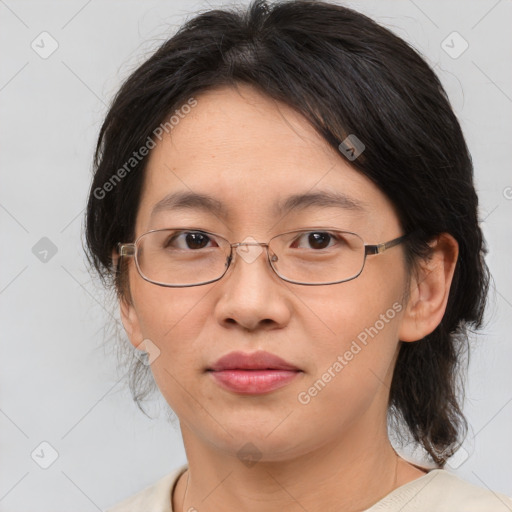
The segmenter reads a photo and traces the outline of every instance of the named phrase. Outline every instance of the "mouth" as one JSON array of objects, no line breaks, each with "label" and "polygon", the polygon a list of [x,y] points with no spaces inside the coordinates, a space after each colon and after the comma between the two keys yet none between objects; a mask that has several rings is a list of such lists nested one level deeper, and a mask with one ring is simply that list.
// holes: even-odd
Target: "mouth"
[{"label": "mouth", "polygon": [[211,375],[215,382],[225,389],[239,394],[261,394],[273,391],[287,385],[304,371],[294,365],[273,354],[260,351],[250,354],[239,352],[233,352],[222,357],[210,367],[206,371]]},{"label": "mouth", "polygon": [[217,371],[209,370],[210,374],[217,384],[229,391],[241,394],[254,395],[268,393],[283,387],[289,383],[302,373],[300,370],[285,370],[267,369],[263,370],[239,369]]}]

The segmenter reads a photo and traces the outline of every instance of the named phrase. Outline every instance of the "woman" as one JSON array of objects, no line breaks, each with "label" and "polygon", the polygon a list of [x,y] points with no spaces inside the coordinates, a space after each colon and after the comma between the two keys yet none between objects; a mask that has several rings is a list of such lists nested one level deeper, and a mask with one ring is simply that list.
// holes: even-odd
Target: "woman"
[{"label": "woman", "polygon": [[[128,78],[115,98],[100,132],[87,215],[87,241],[91,261],[102,277],[117,290],[123,323],[132,346],[147,355],[136,362],[131,387],[138,400],[145,392],[137,387],[148,370],[179,420],[188,462],[110,511],[341,511],[511,511],[511,499],[468,483],[442,468],[461,443],[467,427],[456,392],[456,372],[466,341],[466,330],[481,324],[488,283],[470,156],[457,120],[433,71],[404,41],[357,12],[325,2],[293,1],[271,5],[256,0],[243,12],[215,10],[194,17]],[[433,461],[429,467],[404,460],[392,447],[387,432],[388,417],[394,419],[395,431],[405,430]]]}]

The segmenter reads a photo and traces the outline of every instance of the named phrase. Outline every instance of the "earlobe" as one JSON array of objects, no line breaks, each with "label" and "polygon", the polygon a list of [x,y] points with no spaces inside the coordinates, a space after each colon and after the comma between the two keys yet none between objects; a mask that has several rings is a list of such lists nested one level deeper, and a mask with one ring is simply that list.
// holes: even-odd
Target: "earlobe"
[{"label": "earlobe", "polygon": [[449,295],[450,288],[455,270],[458,256],[458,243],[449,233],[443,233],[431,242],[432,251],[429,257],[417,264],[418,269],[411,277],[409,295],[403,316],[399,335],[401,341],[410,342],[420,340],[435,330],[440,323],[444,315]]}]

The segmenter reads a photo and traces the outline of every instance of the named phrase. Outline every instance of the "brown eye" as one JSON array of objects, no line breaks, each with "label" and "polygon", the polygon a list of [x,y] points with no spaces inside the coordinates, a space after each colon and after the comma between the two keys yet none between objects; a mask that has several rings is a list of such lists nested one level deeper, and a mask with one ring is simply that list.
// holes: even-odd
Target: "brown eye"
[{"label": "brown eye", "polygon": [[[301,235],[294,244],[293,247],[305,249],[324,249],[329,247],[329,244],[334,237],[332,234],[325,232],[310,232]],[[299,243],[302,239],[303,243]]]},{"label": "brown eye", "polygon": [[179,232],[168,239],[164,245],[165,248],[174,248],[181,249],[185,250],[190,249],[196,250],[205,248],[210,241],[217,245],[215,241],[209,236],[205,233],[199,232]]}]

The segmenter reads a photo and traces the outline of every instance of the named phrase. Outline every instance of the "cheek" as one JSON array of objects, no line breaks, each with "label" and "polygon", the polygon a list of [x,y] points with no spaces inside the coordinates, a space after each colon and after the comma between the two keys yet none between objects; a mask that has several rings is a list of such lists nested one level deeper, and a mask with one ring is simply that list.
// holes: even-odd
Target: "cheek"
[{"label": "cheek", "polygon": [[178,288],[174,289],[156,286],[141,279],[133,280],[131,288],[142,337],[149,340],[156,346],[154,358],[150,367],[158,387],[170,406],[180,408],[179,403],[171,403],[184,397],[183,388],[190,389],[194,387],[197,374],[203,363],[201,359],[202,349],[198,345],[208,314],[209,309],[207,297],[208,289],[204,287]]},{"label": "cheek", "polygon": [[[363,342],[369,331],[375,332],[375,325],[379,332],[385,330],[389,334],[391,323],[396,327],[399,314],[402,309],[403,284],[401,278],[385,279],[375,279],[369,272],[352,281],[321,289],[313,287],[301,296],[302,302],[305,306],[301,313],[308,331],[307,335],[311,339],[317,339],[326,350],[341,350],[345,344],[358,337]],[[326,352],[316,345],[315,352],[319,354]]]},{"label": "cheek", "polygon": [[[327,297],[318,291],[312,292],[304,300],[308,307],[307,319],[304,323],[305,337],[309,346],[304,349],[315,355],[310,358],[311,363],[309,375],[302,389],[306,394],[304,402],[321,395],[319,402],[325,401],[332,402],[334,407],[359,402],[361,406],[370,399],[381,385],[389,381],[398,343],[398,336],[403,305],[402,300],[403,283],[401,279],[378,280],[368,272],[365,279],[362,274],[357,280],[344,283],[337,288],[333,286],[333,292]],[[313,385],[310,393],[306,390]]]},{"label": "cheek", "polygon": [[387,400],[397,348],[400,303],[394,309],[391,304],[385,308],[367,304],[364,309],[350,308],[347,303],[344,310],[339,312],[336,335],[332,335],[327,339],[317,339],[316,359],[311,372],[301,384],[296,396],[299,410],[308,418],[320,417],[324,419],[317,427],[324,437],[335,435],[359,418],[365,417],[367,410],[372,409],[374,414],[383,415],[387,407]]},{"label": "cheek", "polygon": [[171,341],[176,344],[193,339],[194,335],[200,331],[202,323],[205,318],[205,297],[209,290],[205,287],[175,288],[168,288],[157,286],[139,278],[131,281],[132,295],[143,336],[164,347]]}]

